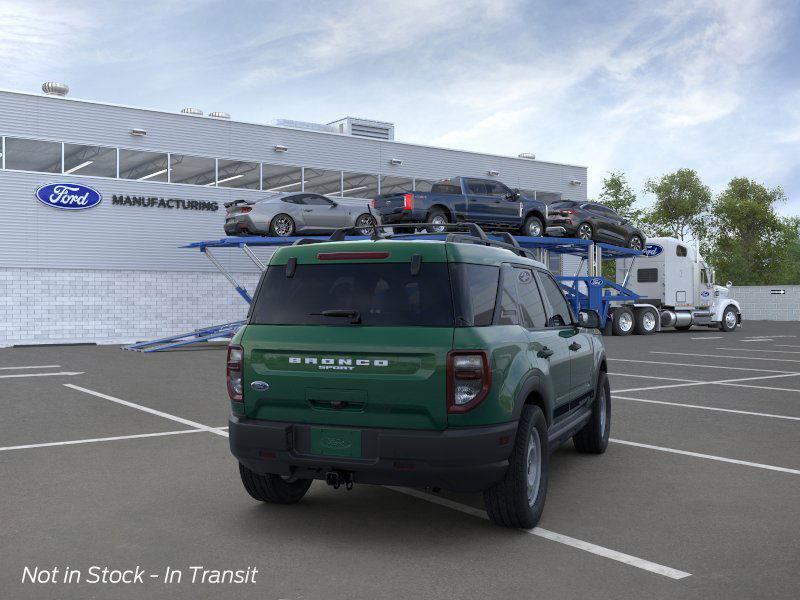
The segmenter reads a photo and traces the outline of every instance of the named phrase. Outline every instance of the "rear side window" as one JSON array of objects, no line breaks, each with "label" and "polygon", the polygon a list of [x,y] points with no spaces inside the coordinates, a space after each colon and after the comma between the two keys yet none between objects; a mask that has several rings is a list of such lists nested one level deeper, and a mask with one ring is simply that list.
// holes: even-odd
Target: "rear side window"
[{"label": "rear side window", "polygon": [[638,269],[637,274],[637,282],[642,283],[652,283],[658,281],[658,268],[646,268],[644,269]]},{"label": "rear side window", "polygon": [[460,183],[457,181],[444,180],[436,183],[431,187],[431,192],[433,193],[455,195],[459,195],[462,193]]},{"label": "rear side window", "polygon": [[550,304],[552,310],[548,322],[548,326],[556,327],[569,325],[573,322],[571,311],[567,302],[563,294],[553,278],[549,274],[543,273],[539,273],[540,281],[542,285],[542,289]]},{"label": "rear side window", "polygon": [[532,329],[536,329],[545,327],[546,321],[546,314],[542,299],[534,276],[530,269],[524,269],[516,268],[519,307],[521,312],[521,324],[527,328]]},{"label": "rear side window", "polygon": [[[253,305],[250,324],[270,325],[387,326],[453,327],[454,323],[452,301],[446,263],[423,263],[419,273],[413,277],[409,263],[344,263],[340,264],[325,264],[297,265],[293,277],[286,277],[287,269],[282,265],[270,266],[264,274]],[[329,310],[358,311],[362,321],[361,325],[350,325],[350,318],[324,316],[319,313]]]},{"label": "rear side window", "polygon": [[480,180],[466,180],[467,189],[470,194],[481,195],[487,195],[489,192],[484,182]]},{"label": "rear side window", "polygon": [[498,304],[499,313],[496,320],[496,325],[519,325],[520,321],[518,313],[517,291],[516,284],[516,269],[509,267],[503,270],[502,282],[500,292],[500,296]]},{"label": "rear side window", "polygon": [[480,265],[461,263],[450,263],[450,271],[456,321],[456,326],[491,326],[496,300],[499,275],[499,267],[487,265]]}]

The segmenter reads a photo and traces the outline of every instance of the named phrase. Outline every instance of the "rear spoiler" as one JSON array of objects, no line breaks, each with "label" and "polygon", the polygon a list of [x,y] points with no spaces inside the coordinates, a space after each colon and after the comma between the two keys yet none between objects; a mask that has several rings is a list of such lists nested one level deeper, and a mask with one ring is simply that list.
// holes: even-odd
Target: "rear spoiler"
[{"label": "rear spoiler", "polygon": [[224,203],[224,206],[226,209],[232,207],[241,205],[254,204],[255,204],[255,202],[242,199],[240,199],[230,202]]}]

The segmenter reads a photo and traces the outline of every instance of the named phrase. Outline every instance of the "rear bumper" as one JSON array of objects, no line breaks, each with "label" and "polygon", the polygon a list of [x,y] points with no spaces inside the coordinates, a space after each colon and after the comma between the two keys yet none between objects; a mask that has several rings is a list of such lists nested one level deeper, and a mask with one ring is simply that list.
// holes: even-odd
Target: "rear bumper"
[{"label": "rear bumper", "polygon": [[404,210],[400,207],[393,209],[378,209],[377,211],[380,217],[381,224],[386,225],[390,225],[396,223],[415,223],[424,222],[426,215],[425,211],[415,209],[413,210]]},{"label": "rear bumper", "polygon": [[230,236],[254,234],[261,235],[267,235],[269,231],[269,222],[257,224],[247,215],[241,215],[231,218],[227,218],[224,227],[225,233]]},{"label": "rear bumper", "polygon": [[351,473],[354,482],[415,487],[435,487],[456,491],[474,492],[484,490],[501,480],[505,473],[516,433],[516,422],[481,427],[448,429],[440,431],[361,428],[362,458],[345,458],[310,454],[311,425],[258,420],[231,415],[229,422],[229,436],[231,452],[246,467],[260,474],[270,473],[301,478],[324,479],[327,472],[337,470]]}]

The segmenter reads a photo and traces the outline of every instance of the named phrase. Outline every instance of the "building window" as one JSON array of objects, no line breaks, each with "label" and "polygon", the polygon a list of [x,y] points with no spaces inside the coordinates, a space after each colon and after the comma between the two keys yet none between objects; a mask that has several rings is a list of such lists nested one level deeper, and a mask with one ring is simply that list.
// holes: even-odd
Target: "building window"
[{"label": "building window", "polygon": [[400,194],[413,191],[413,178],[390,176],[382,176],[380,179],[380,194]]},{"label": "building window", "polygon": [[200,157],[177,154],[170,154],[170,183],[176,183],[211,186],[215,184],[216,166],[216,160],[212,158]]},{"label": "building window", "polygon": [[66,143],[64,147],[64,174],[70,174],[117,178],[117,148],[70,144]]},{"label": "building window", "polygon": [[436,183],[435,180],[421,179],[414,179],[414,191],[425,192],[430,192],[434,183]]},{"label": "building window", "polygon": [[280,165],[262,164],[262,190],[273,192],[298,192],[302,190],[302,169],[299,167]]},{"label": "building window", "polygon": [[304,191],[325,195],[330,195],[341,196],[341,171],[335,171],[305,167],[304,172]]},{"label": "building window", "polygon": [[259,163],[228,160],[219,159],[218,163],[217,186],[224,187],[250,189],[258,190],[260,185],[260,167]]},{"label": "building window", "polygon": [[124,179],[139,180],[143,180],[155,182],[168,182],[168,158],[167,154],[160,153],[121,149],[119,152],[119,177]]},{"label": "building window", "polygon": [[361,198],[375,198],[378,194],[378,177],[375,175],[363,174],[347,172],[343,172],[343,189],[342,194],[344,197]]},{"label": "building window", "polygon": [[48,173],[61,173],[62,159],[62,143],[52,142],[5,137],[5,169],[33,171]]}]

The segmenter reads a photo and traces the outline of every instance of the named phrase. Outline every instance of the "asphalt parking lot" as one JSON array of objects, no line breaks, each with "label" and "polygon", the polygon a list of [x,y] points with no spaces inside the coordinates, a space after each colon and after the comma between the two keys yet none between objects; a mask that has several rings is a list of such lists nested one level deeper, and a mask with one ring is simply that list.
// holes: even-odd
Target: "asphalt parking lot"
[{"label": "asphalt parking lot", "polygon": [[[604,456],[579,455],[569,444],[553,454],[549,495],[540,527],[530,532],[498,528],[486,521],[480,496],[425,493],[368,486],[334,490],[317,481],[301,504],[291,507],[258,505],[245,494],[227,444],[223,347],[144,355],[106,346],[31,347],[0,349],[0,597],[9,598],[408,598],[800,598],[800,323],[746,322],[744,328],[730,334],[704,329],[646,337],[606,338],[613,397],[612,443]],[[122,569],[145,568],[144,583],[22,583],[25,567],[45,569],[86,570],[93,565]],[[212,569],[259,569],[254,583],[190,583],[191,565]],[[183,572],[182,582],[163,583],[167,568]]]}]

